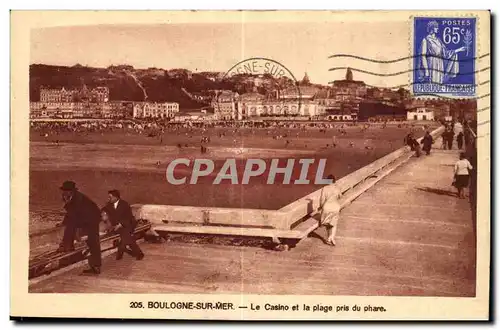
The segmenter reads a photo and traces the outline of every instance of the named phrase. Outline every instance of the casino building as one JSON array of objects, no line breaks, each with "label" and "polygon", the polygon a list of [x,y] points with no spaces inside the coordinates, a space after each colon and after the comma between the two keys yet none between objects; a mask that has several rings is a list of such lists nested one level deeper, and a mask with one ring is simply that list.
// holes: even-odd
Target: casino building
[{"label": "casino building", "polygon": [[299,116],[306,117],[313,117],[320,114],[318,104],[314,99],[320,88],[313,86],[309,82],[307,72],[299,85],[286,88],[283,90],[276,90],[273,95],[265,96],[255,92],[243,94],[236,99],[236,108],[238,109],[237,118],[239,120],[260,117],[270,117],[274,116],[293,117]]},{"label": "casino building", "polygon": [[[240,96],[237,102],[237,108],[241,110],[238,114],[238,120],[256,117],[277,116],[301,116],[310,117],[318,115],[318,106],[312,97],[300,97],[295,90],[284,90],[282,98],[278,98],[266,99],[263,95],[255,93],[248,93]],[[301,87],[301,90],[306,90],[305,88]]]}]

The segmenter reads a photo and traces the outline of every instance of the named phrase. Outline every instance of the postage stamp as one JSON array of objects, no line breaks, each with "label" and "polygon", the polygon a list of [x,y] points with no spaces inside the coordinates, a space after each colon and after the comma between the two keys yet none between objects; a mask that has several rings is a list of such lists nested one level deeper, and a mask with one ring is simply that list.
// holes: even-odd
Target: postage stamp
[{"label": "postage stamp", "polygon": [[413,29],[413,94],[418,95],[428,94],[462,96],[474,96],[476,92],[475,77],[476,43],[476,18],[449,17],[445,18],[437,17],[415,17]]},{"label": "postage stamp", "polygon": [[490,94],[489,77],[490,11],[384,12],[201,11],[81,12],[12,11],[11,140],[11,318],[68,317],[133,319],[288,320],[477,320],[489,318],[490,220]]}]

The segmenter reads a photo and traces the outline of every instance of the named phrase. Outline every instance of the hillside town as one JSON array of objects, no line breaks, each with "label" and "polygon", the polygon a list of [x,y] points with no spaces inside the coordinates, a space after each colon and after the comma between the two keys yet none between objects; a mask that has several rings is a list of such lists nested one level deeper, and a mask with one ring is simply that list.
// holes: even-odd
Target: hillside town
[{"label": "hillside town", "polygon": [[[368,86],[362,81],[354,79],[352,71],[348,68],[343,79],[334,81],[328,86],[312,84],[307,74],[298,82],[281,88],[266,84],[266,78],[261,75],[246,75],[242,79],[245,88],[222,89],[211,89],[199,91],[189,91],[183,85],[178,89],[183,96],[199,105],[196,109],[182,108],[174,95],[167,101],[149,99],[146,89],[134,75],[134,80],[144,93],[142,99],[137,101],[113,99],[108,86],[96,86],[90,89],[84,82],[77,88],[60,87],[56,88],[39,87],[39,100],[30,102],[30,119],[130,119],[180,121],[200,121],[259,120],[275,120],[279,119],[294,120],[363,121],[450,120],[453,116],[457,119],[474,119],[474,102],[441,99],[437,100],[413,98],[408,90],[403,88],[393,89]],[[186,85],[194,77],[186,70],[170,70],[166,76]],[[205,78],[210,81],[221,81],[225,77],[212,73],[206,73]],[[147,74],[158,74],[149,70]],[[169,92],[164,96],[169,99]]]}]

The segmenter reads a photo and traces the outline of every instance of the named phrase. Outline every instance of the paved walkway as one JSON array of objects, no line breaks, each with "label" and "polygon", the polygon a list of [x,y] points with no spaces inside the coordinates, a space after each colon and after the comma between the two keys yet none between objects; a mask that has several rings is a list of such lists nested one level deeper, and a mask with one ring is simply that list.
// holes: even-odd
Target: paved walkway
[{"label": "paved walkway", "polygon": [[104,260],[103,274],[96,278],[79,275],[82,269],[75,269],[32,285],[29,292],[158,293],[222,292],[228,293],[365,295],[470,296],[475,296],[475,247],[471,213],[468,200],[457,198],[451,184],[453,167],[458,152],[436,150],[429,156],[411,159],[362,195],[342,211],[338,232],[337,247],[324,246],[322,239],[326,233],[321,227],[289,252],[274,252],[262,248],[208,245],[173,242],[158,245],[145,243],[141,245],[147,254],[144,260],[136,261],[126,257],[119,262],[110,257]]}]

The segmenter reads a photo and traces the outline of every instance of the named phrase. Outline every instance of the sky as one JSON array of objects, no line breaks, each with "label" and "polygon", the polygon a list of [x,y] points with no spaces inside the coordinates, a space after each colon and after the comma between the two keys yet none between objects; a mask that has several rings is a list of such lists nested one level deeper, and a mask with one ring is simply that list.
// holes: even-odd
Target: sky
[{"label": "sky", "polygon": [[[298,80],[307,72],[312,83],[324,84],[337,79],[343,79],[346,70],[328,71],[333,67],[349,67],[373,72],[386,73],[408,70],[410,63],[406,61],[390,64],[378,64],[350,58],[341,58],[329,59],[328,56],[341,53],[386,60],[408,56],[411,50],[409,25],[407,20],[366,22],[361,16],[359,21],[344,22],[340,21],[297,23],[284,22],[246,23],[199,23],[140,25],[110,25],[74,26],[33,29],[31,33],[30,63],[71,66],[77,64],[95,67],[106,67],[110,65],[127,64],[139,68],[155,67],[164,69],[185,68],[194,71],[217,71],[226,72],[235,64],[248,58],[257,57],[269,58],[279,62],[290,70]],[[354,79],[364,81],[368,84],[384,87],[388,87],[408,83],[408,75],[385,78],[354,71]]]}]

